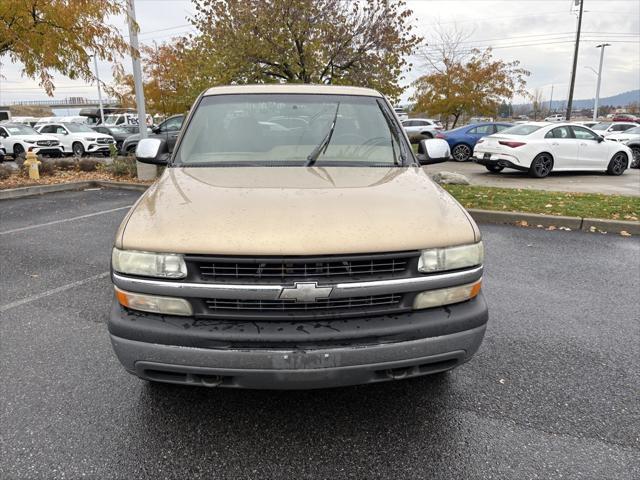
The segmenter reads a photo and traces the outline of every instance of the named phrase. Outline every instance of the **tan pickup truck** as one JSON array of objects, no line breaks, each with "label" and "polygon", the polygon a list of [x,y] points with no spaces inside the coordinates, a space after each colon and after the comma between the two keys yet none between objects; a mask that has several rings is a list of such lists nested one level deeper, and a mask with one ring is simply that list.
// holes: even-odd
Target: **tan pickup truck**
[{"label": "tan pickup truck", "polygon": [[108,326],[115,353],[128,372],[146,380],[191,385],[275,389],[306,389],[370,383],[444,372],[470,360],[482,341],[489,313],[481,291],[483,247],[479,230],[467,212],[424,173],[421,165],[447,160],[450,151],[444,140],[423,140],[416,156],[390,103],[375,90],[350,87],[300,85],[212,87],[196,100],[171,155],[162,139],[141,139],[136,151],[138,161],[168,166],[130,211],[118,230],[112,255],[112,277],[116,295]]}]

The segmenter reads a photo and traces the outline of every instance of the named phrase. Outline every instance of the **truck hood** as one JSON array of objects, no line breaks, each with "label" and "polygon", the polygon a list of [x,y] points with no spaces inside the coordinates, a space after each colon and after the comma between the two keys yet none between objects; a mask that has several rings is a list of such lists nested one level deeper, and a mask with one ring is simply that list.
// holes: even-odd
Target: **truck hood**
[{"label": "truck hood", "polygon": [[448,193],[431,181],[423,169],[413,166],[392,168],[312,167],[255,167],[167,168],[161,178],[149,188],[133,207],[123,222],[116,238],[117,248],[161,252],[231,255],[308,255],[388,252],[473,243],[479,239],[477,228],[466,212]]}]

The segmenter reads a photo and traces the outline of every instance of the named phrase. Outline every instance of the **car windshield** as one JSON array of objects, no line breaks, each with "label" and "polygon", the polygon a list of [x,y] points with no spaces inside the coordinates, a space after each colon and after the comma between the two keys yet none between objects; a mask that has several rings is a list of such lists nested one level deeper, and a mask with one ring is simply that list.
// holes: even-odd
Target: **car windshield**
[{"label": "car windshield", "polygon": [[603,122],[593,125],[591,128],[594,130],[605,130],[611,126],[611,123],[609,122]]},{"label": "car windshield", "polygon": [[624,132],[626,134],[640,134],[640,126],[638,127],[634,127]]},{"label": "car windshield", "polygon": [[12,135],[38,135],[39,133],[31,127],[24,125],[4,125],[4,128]]},{"label": "car windshield", "polygon": [[73,123],[67,123],[65,125],[68,130],[73,133],[95,133],[95,131],[89,127],[83,124]]},{"label": "car windshield", "polygon": [[[408,149],[390,110],[380,98],[364,96],[305,94],[236,94],[207,96],[202,99],[187,127],[174,158],[173,165],[188,166],[296,166],[312,163],[317,166],[391,166],[405,163],[402,158],[408,158]],[[321,144],[325,145],[317,155],[311,155]],[[315,157],[315,161],[310,162],[310,157]]]},{"label": "car windshield", "polygon": [[525,124],[520,124],[503,130],[500,132],[501,134],[518,135],[524,136],[529,135],[543,127],[539,125]]}]

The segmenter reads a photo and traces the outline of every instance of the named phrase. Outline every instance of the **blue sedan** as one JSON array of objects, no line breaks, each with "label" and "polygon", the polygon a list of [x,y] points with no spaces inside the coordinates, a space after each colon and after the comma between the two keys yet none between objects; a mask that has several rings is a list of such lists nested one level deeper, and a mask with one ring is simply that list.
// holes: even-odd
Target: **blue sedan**
[{"label": "blue sedan", "polygon": [[441,138],[446,140],[450,147],[452,156],[454,160],[461,162],[467,161],[471,156],[478,140],[484,137],[504,130],[513,126],[513,124],[507,123],[493,123],[479,123],[467,125],[451,130],[437,134],[435,138]]}]

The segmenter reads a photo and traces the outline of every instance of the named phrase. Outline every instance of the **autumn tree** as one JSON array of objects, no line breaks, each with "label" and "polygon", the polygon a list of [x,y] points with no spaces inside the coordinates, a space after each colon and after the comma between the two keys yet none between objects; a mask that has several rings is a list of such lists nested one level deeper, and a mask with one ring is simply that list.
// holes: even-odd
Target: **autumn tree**
[{"label": "autumn tree", "polygon": [[454,26],[454,30],[435,29],[437,38],[421,51],[421,55],[427,67],[428,73],[418,78],[414,83],[415,91],[411,100],[415,102],[415,110],[442,116],[448,129],[449,119],[453,117],[452,128],[454,128],[462,115],[474,115],[481,116],[494,115],[503,100],[512,98],[516,95],[525,95],[526,78],[530,73],[519,66],[519,61],[507,62],[494,58],[490,47],[484,50],[464,47],[468,36]]},{"label": "autumn tree", "polygon": [[99,58],[113,62],[129,48],[117,29],[106,21],[108,17],[123,14],[125,10],[125,0],[0,0],[0,56],[8,55],[11,61],[20,62],[24,67],[24,74],[31,78],[36,78],[48,94],[52,95],[55,88],[53,80],[53,72],[58,72],[72,79],[79,78],[88,81],[94,79],[90,66],[90,55],[96,54]]},{"label": "autumn tree", "polygon": [[150,110],[168,115],[185,112],[189,109],[197,95],[205,89],[221,82],[219,66],[215,63],[213,55],[206,55],[193,47],[193,39],[182,36],[162,45],[143,47],[142,52],[144,58],[145,90],[145,97]]},{"label": "autumn tree", "polygon": [[[160,45],[146,46],[141,47],[141,52],[143,71],[143,86],[147,111],[154,114],[159,113],[165,116],[186,112],[191,106],[198,94],[208,87],[219,83],[219,79],[215,74],[216,69],[211,67],[210,58],[206,58],[194,49],[190,38],[184,37],[177,37]],[[111,84],[105,86],[106,93],[123,107],[136,107],[133,75],[125,72],[121,65],[116,65],[113,69],[113,80]]]},{"label": "autumn tree", "polygon": [[409,66],[407,58],[420,42],[409,22],[411,14],[403,0],[364,0],[356,2],[345,0],[194,0],[197,13],[191,21],[201,34],[194,38],[194,47],[211,66],[209,70],[218,83],[248,83],[283,82],[360,85],[375,88],[392,97],[398,97],[403,89],[400,85],[403,70]]}]

